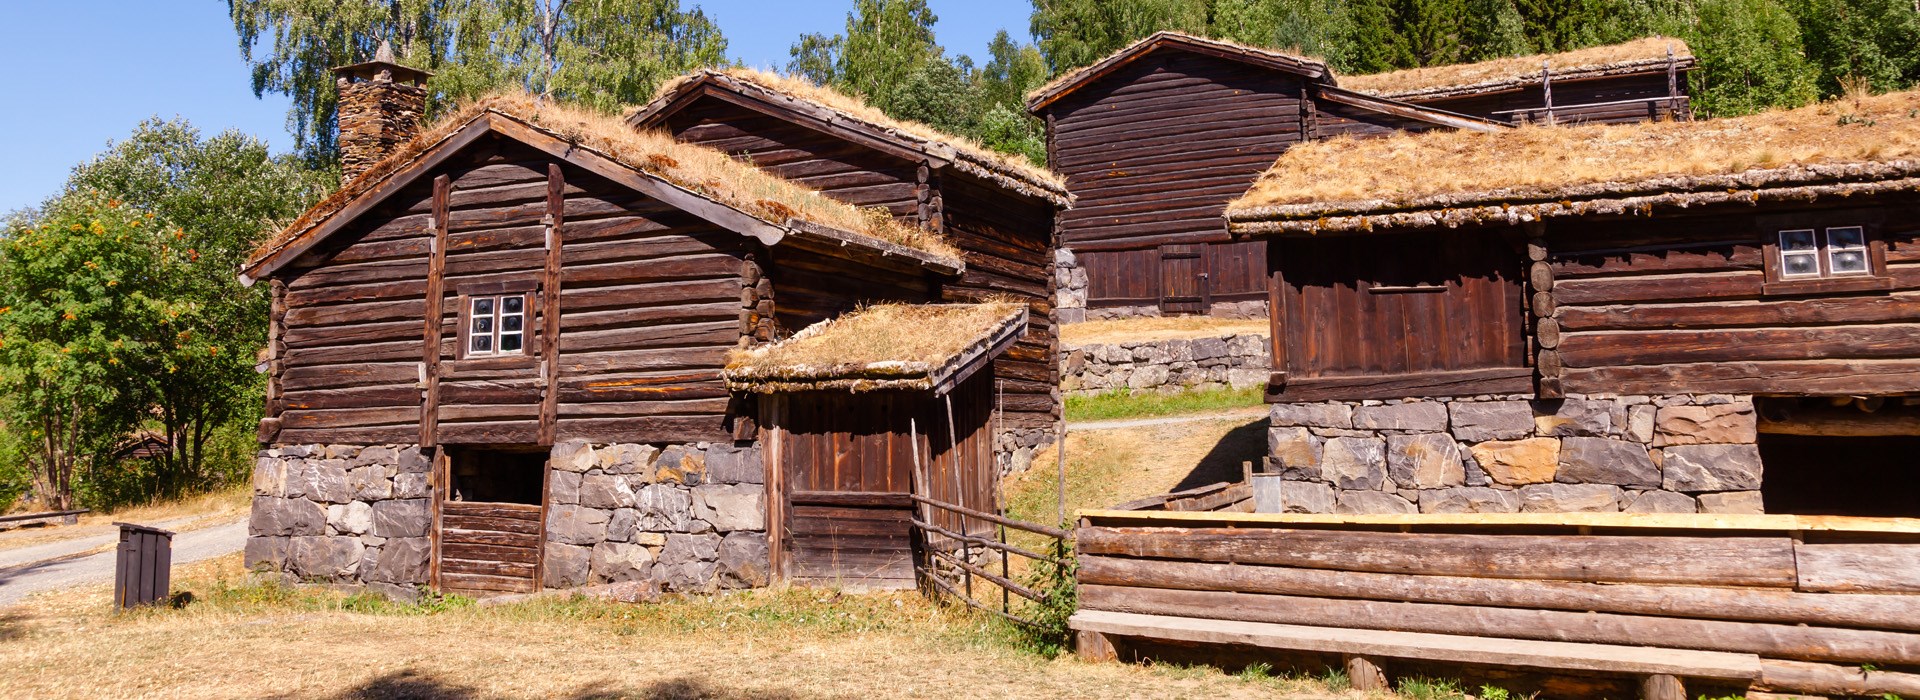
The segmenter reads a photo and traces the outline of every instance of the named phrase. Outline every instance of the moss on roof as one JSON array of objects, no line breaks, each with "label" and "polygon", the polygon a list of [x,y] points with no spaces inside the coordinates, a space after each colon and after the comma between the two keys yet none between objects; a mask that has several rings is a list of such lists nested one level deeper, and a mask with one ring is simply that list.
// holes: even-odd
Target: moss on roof
[{"label": "moss on roof", "polygon": [[799,78],[746,68],[704,68],[663,83],[652,102],[635,113],[651,111],[674,97],[681,89],[702,78],[719,77],[806,102],[868,125],[878,131],[895,134],[916,141],[952,149],[955,157],[963,162],[987,170],[985,174],[1011,177],[1037,190],[1048,198],[1064,204],[1069,198],[1064,177],[1048,169],[1035,166],[1024,158],[995,151],[968,137],[947,133],[925,124],[892,117],[858,97]]},{"label": "moss on roof", "polygon": [[1806,107],[1717,120],[1619,125],[1529,126],[1501,132],[1435,131],[1364,140],[1339,139],[1299,145],[1286,152],[1244,195],[1228,204],[1227,216],[1238,231],[1262,231],[1254,222],[1306,222],[1285,227],[1345,228],[1348,224],[1326,221],[1331,217],[1360,217],[1397,212],[1480,206],[1505,207],[1527,202],[1581,202],[1661,193],[1750,191],[1772,187],[1881,179],[1920,167],[1920,89],[1869,97],[1847,98]]},{"label": "moss on roof", "polygon": [[1670,48],[1674,58],[1691,61],[1691,48],[1682,39],[1660,36],[1653,36],[1623,43],[1556,53],[1503,58],[1474,63],[1427,67],[1339,78],[1339,85],[1348,89],[1391,98],[1434,98],[1501,88],[1522,83],[1539,83],[1543,64],[1548,66],[1555,77],[1645,70],[1666,65]]},{"label": "moss on roof", "polygon": [[977,304],[877,304],[808,327],[779,343],[732,352],[725,370],[727,381],[735,389],[765,392],[831,389],[858,391],[885,389],[930,389],[967,362],[1024,328],[1027,307],[1022,303],[997,301]]},{"label": "moss on roof", "polygon": [[312,208],[258,249],[247,265],[249,269],[344,209],[348,204],[380,185],[387,177],[411,165],[475,119],[489,113],[503,115],[776,225],[797,219],[958,261],[960,252],[940,234],[899,223],[882,211],[860,209],[754,167],[717,150],[678,141],[661,132],[636,130],[617,117],[566,104],[540,100],[522,91],[487,95],[452,112]]}]

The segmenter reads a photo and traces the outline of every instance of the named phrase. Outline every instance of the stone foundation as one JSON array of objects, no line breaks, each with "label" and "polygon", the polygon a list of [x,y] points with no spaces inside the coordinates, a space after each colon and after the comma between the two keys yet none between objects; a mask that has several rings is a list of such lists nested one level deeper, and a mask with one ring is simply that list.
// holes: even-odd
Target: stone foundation
[{"label": "stone foundation", "polygon": [[1055,249],[1054,261],[1055,291],[1054,308],[1058,323],[1075,323],[1087,320],[1087,300],[1088,278],[1085,269],[1080,267],[1073,252],[1065,247]]},{"label": "stone foundation", "polygon": [[1270,344],[1266,336],[1243,334],[1222,337],[1149,341],[1065,347],[1061,354],[1062,390],[1068,394],[1087,395],[1119,390],[1162,391],[1250,387],[1264,385],[1271,371]]},{"label": "stone foundation", "polygon": [[1273,405],[1271,412],[1267,472],[1279,474],[1275,508],[1284,512],[1327,513],[1587,512],[1760,513],[1762,475],[1752,397],[1724,395],[1678,395],[1674,396],[1579,396],[1553,401],[1513,397],[1477,397]]},{"label": "stone foundation", "polygon": [[426,584],[431,550],[431,493],[428,483],[429,460],[417,446],[290,445],[260,451],[252,481],[254,493],[244,558],[246,566],[284,572],[302,580],[363,585],[399,598],[411,597],[419,586]]},{"label": "stone foundation", "polygon": [[994,439],[995,461],[999,476],[1003,477],[1026,471],[1031,467],[1034,457],[1055,444],[1056,438],[1055,428],[1031,428],[1005,427]]}]

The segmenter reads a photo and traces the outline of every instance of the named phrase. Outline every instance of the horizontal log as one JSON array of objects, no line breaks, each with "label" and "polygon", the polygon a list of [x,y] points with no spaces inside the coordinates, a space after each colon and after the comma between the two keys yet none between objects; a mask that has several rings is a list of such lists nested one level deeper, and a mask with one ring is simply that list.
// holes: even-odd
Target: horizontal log
[{"label": "horizontal log", "polygon": [[1411,575],[1176,561],[1143,560],[1083,555],[1078,562],[1078,581],[1087,584],[1379,600],[1445,604],[1605,612],[1661,616],[1920,631],[1920,596],[1799,593],[1785,590],[1671,585],[1614,584]]},{"label": "horizontal log", "polygon": [[1703,362],[1625,367],[1568,368],[1563,375],[1566,391],[1578,393],[1659,394],[1692,393],[1761,393],[1783,395],[1881,395],[1920,391],[1920,360],[1809,360],[1761,362]]},{"label": "horizontal log", "polygon": [[448,572],[443,570],[438,578],[441,589],[453,591],[494,592],[512,593],[517,592],[533,592],[536,588],[535,583],[530,576],[498,576]]},{"label": "horizontal log", "polygon": [[441,503],[442,514],[457,516],[487,517],[538,521],[541,515],[541,507],[536,504],[530,504],[448,500]]},{"label": "horizontal log", "polygon": [[1532,389],[1532,370],[1524,367],[1513,367],[1410,374],[1325,377],[1305,377],[1289,376],[1283,385],[1269,384],[1266,397],[1267,402],[1302,402],[1397,398],[1421,396],[1468,396],[1472,395],[1530,393]]},{"label": "horizontal log", "polygon": [[1740,298],[1753,298],[1761,296],[1764,274],[1758,271],[1719,274],[1661,275],[1580,279],[1560,281],[1553,290],[1556,301],[1563,305],[1593,305],[1663,301],[1701,301]]},{"label": "horizontal log", "polygon": [[1792,587],[1796,582],[1791,539],[1784,537],[1675,537],[1649,536],[1500,535],[1284,529],[1082,527],[1075,533],[1081,554],[1144,557],[1424,575],[1599,582]]},{"label": "horizontal log", "polygon": [[843,506],[883,508],[907,508],[913,505],[912,497],[908,493],[853,491],[804,491],[796,490],[789,493],[788,500],[792,505]]},{"label": "horizontal log", "polygon": [[1255,594],[1086,585],[1079,588],[1081,609],[1228,620],[1586,643],[1677,647],[1799,660],[1908,665],[1920,660],[1920,635],[1878,631],[1626,615]]},{"label": "horizontal log", "polygon": [[1822,544],[1796,543],[1795,548],[1799,589],[1807,591],[1832,592],[1920,593],[1920,543]]},{"label": "horizontal log", "polygon": [[1910,357],[1914,351],[1914,338],[1920,337],[1920,324],[1889,324],[1782,328],[1566,333],[1558,350],[1569,367],[1591,367],[1658,364],[1674,362],[1723,362],[1820,359],[1869,359]]},{"label": "horizontal log", "polygon": [[1852,324],[1920,321],[1920,294],[1898,294],[1887,296],[1676,304],[1650,304],[1592,307],[1562,307],[1557,317],[1565,330],[1570,332],[1612,330],[1671,330],[1757,326],[1782,326],[1824,324]]},{"label": "horizontal log", "polygon": [[533,533],[508,532],[492,529],[467,529],[447,526],[443,520],[442,535],[442,543],[478,544],[509,547],[533,547],[539,545],[537,527]]},{"label": "horizontal log", "polygon": [[1813,663],[1764,659],[1760,663],[1761,674],[1757,686],[1764,689],[1841,696],[1877,696],[1920,697],[1920,675]]},{"label": "horizontal log", "polygon": [[539,550],[529,547],[519,547],[482,544],[474,544],[451,542],[442,542],[441,547],[442,558],[482,561],[496,561],[505,563],[533,565],[538,561]]}]

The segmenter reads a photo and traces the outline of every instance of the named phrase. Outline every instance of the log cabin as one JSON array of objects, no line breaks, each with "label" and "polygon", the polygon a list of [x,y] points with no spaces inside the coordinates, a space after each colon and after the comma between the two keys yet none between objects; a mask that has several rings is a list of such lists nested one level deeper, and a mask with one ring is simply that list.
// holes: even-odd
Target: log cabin
[{"label": "log cabin", "polygon": [[1536,128],[1497,133],[1437,132],[1291,150],[1227,211],[1233,233],[1267,240],[1274,344],[1268,469],[1276,474],[1270,509],[1303,512],[1393,513],[1606,511],[1920,516],[1920,483],[1910,471],[1920,439],[1920,251],[1914,148],[1920,127],[1920,92],[1903,92],[1724,120]]},{"label": "log cabin", "polygon": [[1292,144],[1341,136],[1366,137],[1439,128],[1478,130],[1521,123],[1631,122],[1658,119],[1690,119],[1685,76],[1696,64],[1684,41],[1659,37],[1572,52],[1350,77],[1337,76],[1321,62],[1264,49],[1168,32],[1153,35],[1089,66],[1065,74],[1029,95],[1028,109],[1047,121],[1049,163],[1065,176],[1077,202],[1061,219],[1064,290],[1056,300],[1064,319],[1187,314],[1258,317],[1265,314],[1264,240],[1231,240],[1220,215],[1225,202],[1242,194],[1259,173]]},{"label": "log cabin", "polygon": [[[794,78],[748,69],[703,69],[664,84],[655,99],[627,117],[634,128],[663,130],[685,141],[721,150],[826,195],[862,207],[885,208],[900,222],[938,232],[960,250],[968,268],[961,278],[942,287],[943,299],[960,302],[1007,295],[1027,301],[1030,311],[1027,335],[994,362],[1000,430],[995,445],[996,460],[1004,471],[1024,471],[1036,451],[1053,442],[1061,416],[1062,397],[1058,389],[1058,337],[1052,305],[1056,216],[1072,202],[1062,178],[1053,172],[925,125],[892,118],[856,97]],[[791,328],[820,319],[811,317],[785,323]]]},{"label": "log cabin", "polygon": [[[624,582],[693,591],[797,579],[867,586],[911,585],[911,482],[950,503],[991,511],[998,358],[1027,333],[1029,304],[952,293],[970,265],[940,232],[856,207],[713,150],[588,111],[512,94],[487,97],[421,129],[426,75],[380,58],[341,70],[346,183],[263,246],[241,269],[242,282],[272,286],[267,393],[246,553],[248,566],[409,597],[421,587],[481,595]],[[841,354],[834,363],[786,361],[822,341]]]}]

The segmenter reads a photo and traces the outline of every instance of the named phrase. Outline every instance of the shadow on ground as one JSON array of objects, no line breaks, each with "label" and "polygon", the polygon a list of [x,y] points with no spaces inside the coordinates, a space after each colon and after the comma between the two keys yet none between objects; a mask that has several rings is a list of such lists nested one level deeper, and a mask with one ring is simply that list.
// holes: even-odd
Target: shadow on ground
[{"label": "shadow on ground", "polygon": [[1242,462],[1252,462],[1257,470],[1266,455],[1267,442],[1266,435],[1267,420],[1263,417],[1233,429],[1223,436],[1185,477],[1172,488],[1175,492],[1221,482],[1237,482],[1243,479]]},{"label": "shadow on ground", "polygon": [[0,611],[0,642],[8,642],[24,638],[27,633],[27,615],[14,612]]},{"label": "shadow on ground", "polygon": [[[604,681],[586,685],[567,695],[550,696],[564,700],[609,700],[624,699],[661,700],[791,700],[798,697],[792,694],[748,691],[718,687],[703,679],[685,677],[654,682],[637,688]],[[449,681],[412,669],[404,669],[379,676],[333,696],[339,700],[448,700],[474,698],[507,698],[512,696],[488,691],[484,687]]]}]

